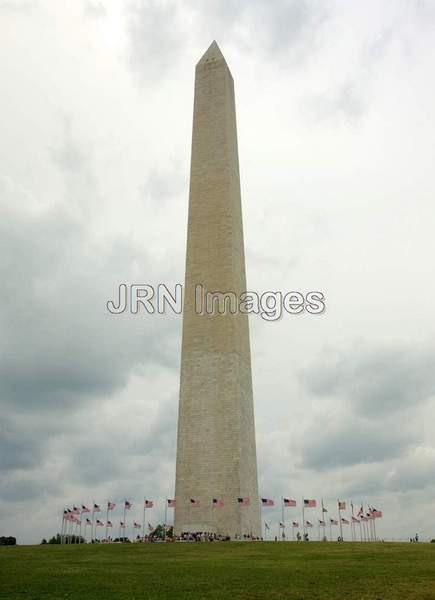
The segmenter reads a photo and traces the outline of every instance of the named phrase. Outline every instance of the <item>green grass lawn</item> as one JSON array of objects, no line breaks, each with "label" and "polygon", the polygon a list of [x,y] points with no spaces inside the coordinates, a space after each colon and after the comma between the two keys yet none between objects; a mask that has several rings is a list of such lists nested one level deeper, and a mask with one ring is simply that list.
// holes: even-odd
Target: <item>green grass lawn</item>
[{"label": "green grass lawn", "polygon": [[106,599],[132,600],[141,598],[194,599],[268,599],[392,600],[435,599],[435,544],[360,543],[251,543],[225,543],[117,545],[23,546],[0,548],[0,599],[5,600],[23,598],[27,600],[76,598],[81,600]]}]

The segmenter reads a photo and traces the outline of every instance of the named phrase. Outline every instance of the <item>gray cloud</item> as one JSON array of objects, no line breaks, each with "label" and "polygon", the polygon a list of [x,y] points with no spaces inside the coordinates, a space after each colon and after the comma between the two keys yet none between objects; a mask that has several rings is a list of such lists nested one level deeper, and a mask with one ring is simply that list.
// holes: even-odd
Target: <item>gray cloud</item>
[{"label": "gray cloud", "polygon": [[346,404],[354,407],[358,413],[371,417],[375,417],[414,407],[427,401],[435,392],[435,379],[433,375],[435,366],[435,354],[433,348],[414,345],[404,345],[377,347],[362,344],[350,349],[345,353],[338,353],[334,356],[329,352],[302,374],[302,380],[309,391],[316,395],[342,398]]},{"label": "gray cloud", "polygon": [[[136,428],[118,427],[114,420],[105,421],[102,429],[95,427],[91,435],[81,435],[80,443],[76,444],[69,454],[67,469],[71,481],[78,484],[97,485],[101,483],[109,485],[113,482],[115,490],[120,479],[125,477],[126,472],[130,473],[139,472],[141,479],[153,476],[159,468],[160,463],[174,459],[177,399],[175,395],[171,395],[168,399],[162,400],[157,411],[151,416],[147,416],[146,411],[141,411],[139,420]],[[77,440],[76,433],[73,438]]]},{"label": "gray cloud", "polygon": [[25,13],[30,11],[38,7],[39,3],[37,0],[0,0],[0,12],[5,13],[17,14],[21,13]]},{"label": "gray cloud", "polygon": [[183,29],[183,23],[180,11],[180,4],[174,1],[163,3],[152,0],[135,0],[128,4],[127,11],[128,26],[127,31],[129,39],[129,61],[131,66],[139,76],[146,80],[159,78],[163,77],[177,65],[181,55],[186,47],[186,41],[182,33]]},{"label": "gray cloud", "polygon": [[0,478],[0,496],[3,501],[16,503],[17,502],[27,503],[33,500],[39,500],[42,498],[51,498],[59,492],[60,487],[54,479],[47,479],[39,477],[36,472],[30,476],[9,478]]},{"label": "gray cloud", "polygon": [[177,195],[188,189],[187,173],[182,172],[180,165],[175,163],[164,168],[154,168],[150,169],[145,182],[141,190],[141,195],[153,201],[156,208],[160,208],[169,202],[173,203]]},{"label": "gray cloud", "polygon": [[18,469],[30,469],[38,465],[41,459],[46,440],[37,438],[28,427],[26,432],[18,431],[7,422],[4,416],[0,428],[0,472],[11,471]]},{"label": "gray cloud", "polygon": [[107,15],[107,11],[105,6],[104,6],[103,2],[96,0],[84,0],[84,12],[85,16],[93,18],[98,18],[103,17]]},{"label": "gray cloud", "polygon": [[422,490],[435,485],[435,462],[433,453],[429,453],[427,456],[411,455],[405,458],[405,460],[395,464],[386,478],[385,485],[386,489],[393,492],[405,492],[409,490]]},{"label": "gray cloud", "polygon": [[0,271],[4,286],[0,318],[3,334],[0,349],[0,391],[5,403],[14,403],[15,407],[72,410],[78,401],[113,391],[123,385],[132,369],[150,361],[173,367],[177,364],[172,348],[178,333],[179,324],[176,319],[140,315],[109,315],[105,302],[114,295],[118,282],[134,280],[131,269],[141,255],[144,267],[150,262],[146,255],[126,239],[93,240],[84,222],[66,206],[58,205],[54,207],[28,206],[19,187],[4,179],[1,194],[3,217],[0,226],[2,238],[9,248],[9,261],[0,263]]},{"label": "gray cloud", "polygon": [[346,121],[358,120],[365,113],[367,106],[367,101],[364,97],[363,91],[357,87],[356,83],[349,80],[342,83],[340,86],[327,90],[322,94],[310,96],[304,99],[302,105],[302,111],[316,121],[330,123],[342,118]]},{"label": "gray cloud", "polygon": [[203,51],[213,39],[241,47],[248,52],[262,53],[267,60],[271,58],[279,64],[296,64],[313,52],[317,45],[317,32],[327,20],[329,13],[329,2],[298,0],[276,0],[273,10],[261,0],[245,2],[211,0],[206,3],[192,0],[181,3],[174,1],[162,4],[148,0],[135,0],[128,5],[128,34],[130,46],[130,62],[133,68],[146,79],[161,77],[175,68],[188,48],[183,32],[188,21],[193,42],[204,44]]},{"label": "gray cloud", "polygon": [[323,470],[352,465],[381,462],[391,458],[401,456],[407,447],[418,440],[418,431],[409,427],[391,427],[391,423],[375,422],[348,417],[337,422],[337,418],[328,421],[326,417],[325,422],[320,423],[315,427],[310,428],[305,435],[306,442],[302,451],[302,459],[304,467],[316,470]]},{"label": "gray cloud", "polygon": [[[262,49],[269,56],[280,62],[286,62],[291,58],[291,62],[302,59],[306,54],[311,54],[316,46],[316,33],[327,19],[329,12],[329,2],[286,0],[279,0],[272,11],[264,2],[258,1],[251,2],[246,4],[246,10],[241,25],[247,27],[249,34],[251,48]],[[297,53],[291,57],[286,52],[290,50]],[[281,55],[282,51],[286,53],[284,61]]]}]

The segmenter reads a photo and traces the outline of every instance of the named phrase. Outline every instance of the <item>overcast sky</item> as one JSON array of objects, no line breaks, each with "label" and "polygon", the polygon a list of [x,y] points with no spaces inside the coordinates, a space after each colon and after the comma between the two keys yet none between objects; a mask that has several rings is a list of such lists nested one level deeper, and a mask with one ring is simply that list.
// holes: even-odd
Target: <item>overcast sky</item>
[{"label": "overcast sky", "polygon": [[[434,255],[435,3],[429,0],[273,0],[98,1],[0,0],[0,283],[0,535],[15,535],[20,543],[37,541],[58,531],[61,509],[70,504],[130,500],[137,506],[131,518],[141,519],[140,501],[145,495],[159,506],[148,518],[153,524],[162,519],[164,498],[174,493],[181,322],[180,316],[109,315],[105,305],[120,283],[183,283],[195,63],[216,38],[235,79],[248,286],[254,290],[323,290],[328,308],[323,316],[286,316],[274,323],[250,317],[260,494],[269,497],[323,497],[331,513],[336,499],[370,502],[385,512],[378,533],[388,538],[435,537],[435,382]],[[270,509],[269,523],[277,523],[281,512]]]}]

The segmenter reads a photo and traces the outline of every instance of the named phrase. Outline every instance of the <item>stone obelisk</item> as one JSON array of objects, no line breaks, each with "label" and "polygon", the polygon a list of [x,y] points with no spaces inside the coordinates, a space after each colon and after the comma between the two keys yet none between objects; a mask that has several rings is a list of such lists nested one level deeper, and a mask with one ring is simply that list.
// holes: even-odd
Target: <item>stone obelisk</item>
[{"label": "stone obelisk", "polygon": [[[260,535],[260,522],[248,315],[244,314],[199,314],[197,285],[210,292],[233,292],[239,297],[246,289],[245,263],[240,188],[234,88],[232,75],[217,44],[213,42],[196,66],[186,265],[184,296],[180,394],[177,443],[175,533],[191,531],[209,531],[232,536],[245,534]],[[237,498],[249,498],[249,506],[242,506]]]}]

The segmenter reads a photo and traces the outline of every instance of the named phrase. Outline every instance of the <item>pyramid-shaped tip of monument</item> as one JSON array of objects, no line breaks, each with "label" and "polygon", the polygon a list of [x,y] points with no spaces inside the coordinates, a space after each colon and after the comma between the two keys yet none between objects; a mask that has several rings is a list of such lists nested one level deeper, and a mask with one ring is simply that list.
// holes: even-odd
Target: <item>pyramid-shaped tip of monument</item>
[{"label": "pyramid-shaped tip of monument", "polygon": [[209,61],[222,60],[226,62],[224,57],[216,41],[214,39],[213,41],[197,63],[197,65],[201,65]]}]

